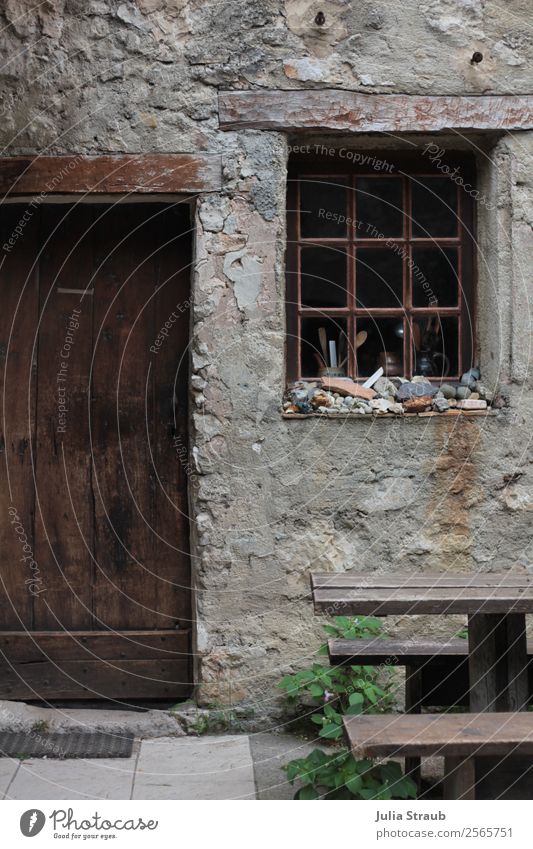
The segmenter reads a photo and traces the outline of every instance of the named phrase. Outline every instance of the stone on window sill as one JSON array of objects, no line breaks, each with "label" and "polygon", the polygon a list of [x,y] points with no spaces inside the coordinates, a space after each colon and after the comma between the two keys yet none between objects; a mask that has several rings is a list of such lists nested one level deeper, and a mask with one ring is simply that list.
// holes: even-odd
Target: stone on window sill
[{"label": "stone on window sill", "polygon": [[472,417],[492,417],[497,415],[497,411],[488,407],[483,409],[466,409],[456,408],[450,409],[444,412],[439,412],[431,410],[415,413],[405,412],[401,414],[379,412],[375,412],[368,414],[354,413],[348,410],[346,412],[341,410],[337,411],[315,412],[304,413],[283,411],[282,418],[287,419],[303,419],[312,418],[333,419],[345,421],[349,419],[352,420],[367,420],[421,418]]},{"label": "stone on window sill", "polygon": [[[328,418],[395,417],[423,415],[428,416],[458,415],[463,414],[488,415],[492,394],[476,379],[471,386],[474,391],[462,383],[456,386],[449,384],[433,385],[424,376],[415,376],[409,381],[403,378],[380,378],[375,381],[373,389],[368,389],[347,378],[319,378],[313,381],[301,380],[288,386],[284,398],[283,409],[284,417],[290,418],[297,417],[324,416]],[[369,395],[361,397],[361,391]]]}]

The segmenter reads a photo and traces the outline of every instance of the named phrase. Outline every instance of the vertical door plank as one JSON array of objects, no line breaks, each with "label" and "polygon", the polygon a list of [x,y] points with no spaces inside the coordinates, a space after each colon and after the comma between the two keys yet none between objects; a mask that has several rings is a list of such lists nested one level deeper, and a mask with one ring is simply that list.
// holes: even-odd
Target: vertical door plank
[{"label": "vertical door plank", "polygon": [[46,209],[47,231],[40,264],[40,322],[39,335],[36,470],[36,552],[46,572],[46,591],[35,602],[35,627],[39,629],[79,629],[92,627],[92,585],[93,507],[91,493],[91,471],[88,447],[88,402],[89,372],[92,344],[92,297],[59,290],[91,288],[92,246],[92,208],[88,206],[69,207],[58,205]]},{"label": "vertical door plank", "polygon": [[121,204],[109,211],[99,225],[99,267],[95,274],[95,351],[94,356],[92,418],[96,523],[95,554],[98,565],[95,577],[95,614],[112,628],[173,627],[173,618],[158,610],[156,587],[159,563],[153,564],[151,556],[155,521],[154,491],[150,477],[150,460],[146,426],[147,414],[153,403],[153,388],[149,380],[150,347],[152,343],[154,319],[155,260],[150,242],[146,207]]},{"label": "vertical door plank", "polygon": [[[4,205],[0,211],[2,247],[0,254],[0,358],[2,395],[0,499],[0,628],[19,630],[32,628],[33,593],[42,593],[42,579],[42,564],[35,558],[34,539],[34,514],[35,508],[32,461],[35,421],[35,368],[32,362],[32,352],[36,343],[38,312],[38,270],[36,262],[39,242],[40,208],[28,205]],[[21,228],[19,236],[14,232],[17,227]],[[15,244],[8,245],[11,238]]]},{"label": "vertical door plank", "polygon": [[155,337],[165,327],[168,334],[160,346],[152,345],[158,353],[150,352],[154,385],[154,407],[152,413],[152,474],[155,479],[155,503],[157,536],[154,536],[154,563],[159,563],[157,588],[158,608],[175,612],[181,625],[185,627],[190,626],[190,608],[189,514],[187,497],[188,479],[192,472],[188,441],[188,410],[190,265],[191,259],[189,206],[180,205],[162,210],[155,220],[157,239],[157,293],[155,297]]}]

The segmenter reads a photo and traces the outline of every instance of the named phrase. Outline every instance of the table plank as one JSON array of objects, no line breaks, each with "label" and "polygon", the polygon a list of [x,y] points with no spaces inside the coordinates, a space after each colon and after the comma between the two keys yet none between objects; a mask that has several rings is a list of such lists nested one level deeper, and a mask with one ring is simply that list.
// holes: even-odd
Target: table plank
[{"label": "table plank", "polygon": [[533,588],[505,588],[489,589],[476,587],[462,588],[427,587],[423,588],[392,588],[386,589],[369,587],[358,589],[316,589],[313,594],[315,612],[325,613],[330,616],[339,615],[374,615],[379,616],[392,615],[502,613],[533,613]]},{"label": "table plank", "polygon": [[[447,641],[430,640],[422,637],[416,640],[410,639],[349,639],[333,638],[328,640],[328,649],[330,662],[341,663],[347,663],[355,657],[354,663],[360,665],[388,662],[392,665],[402,665],[400,658],[407,658],[406,662],[423,664],[435,659],[452,657],[466,659],[468,655],[468,642],[464,639],[454,639]],[[533,651],[533,642],[531,647]]]},{"label": "table plank", "polygon": [[370,573],[364,574],[352,572],[341,573],[311,573],[311,584],[313,589],[323,588],[328,589],[339,588],[394,588],[401,587],[418,588],[433,587],[437,586],[446,588],[461,587],[497,588],[502,587],[508,588],[533,587],[533,575],[522,573],[510,575],[505,573],[464,574],[436,573],[417,574],[395,573]]},{"label": "table plank", "polygon": [[518,713],[478,713],[425,715],[416,714],[345,716],[343,722],[352,752],[356,758],[369,758],[394,756],[403,757],[413,755],[422,756],[466,756],[470,755],[483,756],[505,755],[514,750],[522,755],[533,755],[533,712]]}]

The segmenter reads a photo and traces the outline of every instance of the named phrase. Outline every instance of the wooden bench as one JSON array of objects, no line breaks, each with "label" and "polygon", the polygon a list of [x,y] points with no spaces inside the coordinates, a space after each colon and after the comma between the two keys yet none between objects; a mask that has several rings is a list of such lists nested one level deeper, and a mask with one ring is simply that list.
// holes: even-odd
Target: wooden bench
[{"label": "wooden bench", "polygon": [[476,760],[488,757],[501,757],[503,762],[508,755],[532,758],[529,766],[533,765],[533,713],[526,712],[506,713],[488,713],[473,713],[426,715],[414,714],[349,716],[344,718],[344,727],[350,748],[356,759],[372,758],[441,756],[445,759],[444,799],[476,799]]},{"label": "wooden bench", "polygon": [[[445,642],[424,640],[362,640],[329,639],[328,644],[329,657],[331,665],[361,665],[406,666],[405,699],[406,711],[416,713],[423,707],[469,706],[468,640],[454,639]],[[529,693],[533,694],[533,641],[528,643],[528,663]]]},{"label": "wooden bench", "polygon": [[[469,676],[468,641],[463,639],[454,639],[447,642],[379,639],[363,640],[329,639],[328,652],[331,665],[382,665],[388,667],[405,666],[405,711],[412,714],[420,713],[423,707],[456,707],[469,708]],[[421,762],[419,757],[408,757],[405,762],[406,770],[417,785],[421,787]],[[528,646],[529,694],[533,693],[533,641]]]}]

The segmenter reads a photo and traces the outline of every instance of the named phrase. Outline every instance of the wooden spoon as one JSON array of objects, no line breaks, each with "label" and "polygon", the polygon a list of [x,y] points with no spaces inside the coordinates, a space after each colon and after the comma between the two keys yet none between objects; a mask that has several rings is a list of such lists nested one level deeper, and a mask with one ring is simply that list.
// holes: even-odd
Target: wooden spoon
[{"label": "wooden spoon", "polygon": [[326,329],[323,326],[318,329],[318,334],[320,343],[322,350],[324,360],[327,365],[328,359],[328,349]]},{"label": "wooden spoon", "polygon": [[367,331],[363,330],[359,332],[358,332],[355,339],[355,348],[358,349],[367,339],[368,335]]}]

